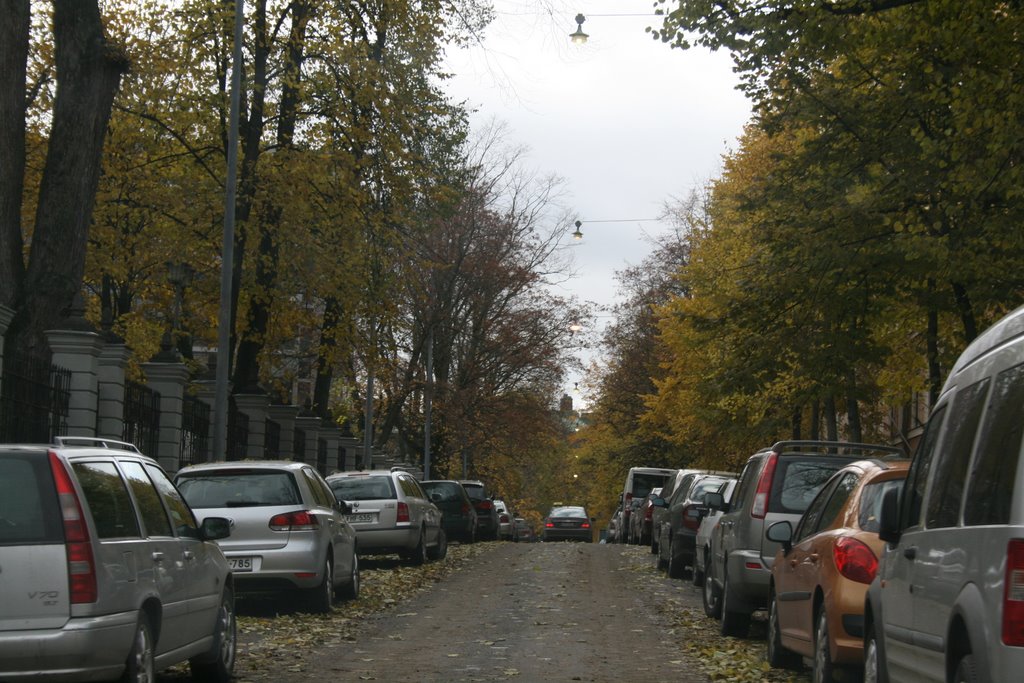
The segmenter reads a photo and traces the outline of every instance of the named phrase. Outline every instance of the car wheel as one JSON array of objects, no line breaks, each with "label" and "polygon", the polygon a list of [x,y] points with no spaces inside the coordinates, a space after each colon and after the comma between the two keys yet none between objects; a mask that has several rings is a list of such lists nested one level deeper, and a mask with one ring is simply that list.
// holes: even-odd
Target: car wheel
[{"label": "car wheel", "polygon": [[800,661],[796,654],[784,647],[781,642],[781,633],[778,616],[776,596],[773,589],[769,596],[769,609],[766,654],[766,659],[770,666],[775,668],[792,669],[796,668]]},{"label": "car wheel", "polygon": [[151,627],[148,618],[145,614],[140,614],[133,639],[132,646],[126,661],[125,669],[121,678],[121,683],[152,683],[155,679],[154,646]]},{"label": "car wheel", "polygon": [[354,546],[351,561],[352,568],[348,581],[340,587],[337,593],[337,597],[344,600],[354,600],[358,598],[360,587],[360,572],[358,555]]},{"label": "car wheel", "polygon": [[830,650],[827,614],[823,605],[819,607],[816,623],[814,646],[814,655],[812,663],[812,682],[817,683],[834,683],[835,679],[836,668],[831,659]]},{"label": "car wheel", "polygon": [[[705,579],[702,595],[704,611],[707,616],[716,619],[721,618],[721,595],[712,577],[709,573]],[[705,567],[711,567],[706,558]]]},{"label": "car wheel", "polygon": [[315,613],[325,614],[330,612],[333,604],[334,583],[333,578],[333,565],[329,557],[325,562],[323,573],[323,580],[319,586],[307,590],[307,595],[308,611]]},{"label": "car wheel", "polygon": [[193,680],[211,683],[228,683],[232,678],[237,646],[237,625],[234,604],[234,595],[230,587],[225,587],[217,614],[214,635],[214,640],[210,650],[207,654],[189,660]]},{"label": "car wheel", "polygon": [[730,636],[742,638],[748,636],[750,621],[750,614],[745,612],[738,612],[730,609],[731,605],[729,581],[727,571],[723,577],[723,583],[721,595],[721,616],[720,633],[724,636]]},{"label": "car wheel", "polygon": [[978,683],[980,680],[978,675],[975,661],[973,655],[969,654],[961,658],[957,666],[954,678],[954,683]]},{"label": "car wheel", "polygon": [[434,548],[428,550],[428,556],[430,560],[437,561],[445,558],[447,553],[447,537],[445,531],[439,528],[438,533],[437,542]]},{"label": "car wheel", "polygon": [[869,623],[866,628],[865,635],[864,658],[864,683],[886,683],[886,678],[881,660],[881,654],[875,632],[874,623]]},{"label": "car wheel", "polygon": [[685,572],[685,568],[681,560],[675,555],[672,543],[668,547],[668,575],[670,578],[677,579],[683,578]]}]

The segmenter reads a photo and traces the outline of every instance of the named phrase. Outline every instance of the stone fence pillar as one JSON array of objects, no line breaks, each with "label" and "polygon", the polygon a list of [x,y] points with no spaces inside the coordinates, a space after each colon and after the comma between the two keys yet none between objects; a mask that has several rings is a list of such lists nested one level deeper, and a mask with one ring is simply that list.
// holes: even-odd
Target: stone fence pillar
[{"label": "stone fence pillar", "polygon": [[235,394],[234,398],[237,409],[248,417],[249,421],[248,444],[248,450],[244,457],[251,459],[265,459],[265,433],[267,413],[271,398],[265,394]]},{"label": "stone fence pillar", "polygon": [[142,364],[149,388],[160,393],[160,424],[157,449],[157,454],[148,454],[155,458],[167,472],[173,473],[178,470],[181,450],[184,394],[189,375],[189,371],[183,363],[175,362],[150,362]]},{"label": "stone fence pillar", "polygon": [[293,460],[295,452],[294,433],[296,422],[296,418],[300,410],[299,406],[287,405],[280,405],[270,404],[267,409],[267,414],[269,418],[280,425],[279,458],[285,460]]},{"label": "stone fence pillar", "polygon": [[320,418],[313,416],[300,416],[295,419],[295,427],[301,430],[304,434],[305,440],[303,452],[305,456],[304,461],[309,464],[316,464],[319,433],[321,426]]},{"label": "stone fence pillar", "polygon": [[70,371],[70,393],[66,435],[92,437],[96,437],[98,397],[98,373],[99,359],[104,342],[98,333],[78,330],[50,330],[44,332],[52,354],[51,362]]},{"label": "stone fence pillar", "polygon": [[131,352],[124,343],[107,343],[100,352],[98,364],[97,436],[118,439],[123,439],[126,372],[126,368]]}]

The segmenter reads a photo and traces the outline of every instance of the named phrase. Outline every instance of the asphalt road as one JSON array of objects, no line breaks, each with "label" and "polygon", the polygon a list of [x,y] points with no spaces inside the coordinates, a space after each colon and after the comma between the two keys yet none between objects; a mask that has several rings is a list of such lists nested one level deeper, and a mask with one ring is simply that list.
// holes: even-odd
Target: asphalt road
[{"label": "asphalt road", "polygon": [[708,679],[694,660],[683,651],[663,609],[666,604],[700,609],[699,591],[686,582],[669,580],[653,570],[653,559],[640,548],[614,545],[567,543],[496,543],[427,590],[360,623],[356,633],[346,640],[311,646],[305,639],[299,653],[278,663],[263,661],[257,672],[236,671],[240,679],[254,678],[286,682],[381,680],[385,681],[655,681],[704,682]]}]

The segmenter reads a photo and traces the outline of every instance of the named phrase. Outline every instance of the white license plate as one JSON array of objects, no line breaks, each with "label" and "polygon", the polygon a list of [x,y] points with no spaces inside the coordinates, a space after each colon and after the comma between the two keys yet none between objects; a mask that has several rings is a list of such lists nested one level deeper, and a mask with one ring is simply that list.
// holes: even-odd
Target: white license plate
[{"label": "white license plate", "polygon": [[371,513],[361,513],[359,514],[352,514],[346,516],[346,520],[350,523],[370,523],[374,521],[374,515]]},{"label": "white license plate", "polygon": [[230,567],[232,571],[245,572],[253,571],[253,557],[236,557],[234,558],[227,558]]}]

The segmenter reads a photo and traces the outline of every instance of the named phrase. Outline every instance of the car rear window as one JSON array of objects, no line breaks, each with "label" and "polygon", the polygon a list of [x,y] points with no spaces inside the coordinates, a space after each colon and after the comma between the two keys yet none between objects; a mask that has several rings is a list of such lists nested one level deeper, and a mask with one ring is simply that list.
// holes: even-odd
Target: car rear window
[{"label": "car rear window", "polygon": [[421,482],[421,487],[426,491],[428,495],[439,494],[441,502],[458,501],[463,500],[460,484],[449,482]]},{"label": "car rear window", "polygon": [[482,485],[467,484],[463,484],[463,486],[470,498],[476,501],[483,500],[487,498],[485,489]]},{"label": "car rear window", "polygon": [[860,459],[855,457],[829,456],[807,457],[784,455],[779,457],[775,470],[768,510],[771,513],[802,514],[830,477],[839,469],[848,463]]},{"label": "car rear window", "polygon": [[585,518],[587,515],[585,509],[581,507],[564,507],[552,509],[549,514],[549,517],[578,517]]},{"label": "car rear window", "polygon": [[179,489],[189,505],[193,508],[249,507],[291,505],[299,504],[300,498],[290,471],[231,469],[225,470],[198,472],[181,476],[176,482]]},{"label": "car rear window", "polygon": [[35,454],[0,454],[0,545],[47,544],[63,542],[63,529],[60,508],[52,480],[48,458]]},{"label": "car rear window", "polygon": [[355,500],[366,500],[395,499],[396,497],[390,476],[363,476],[359,477],[346,477],[332,480],[328,482],[336,497],[340,500],[350,501]]},{"label": "car rear window", "polygon": [[663,487],[670,475],[663,474],[641,473],[634,473],[633,478],[633,489],[632,493],[634,498],[639,498],[646,497],[654,487]]}]

